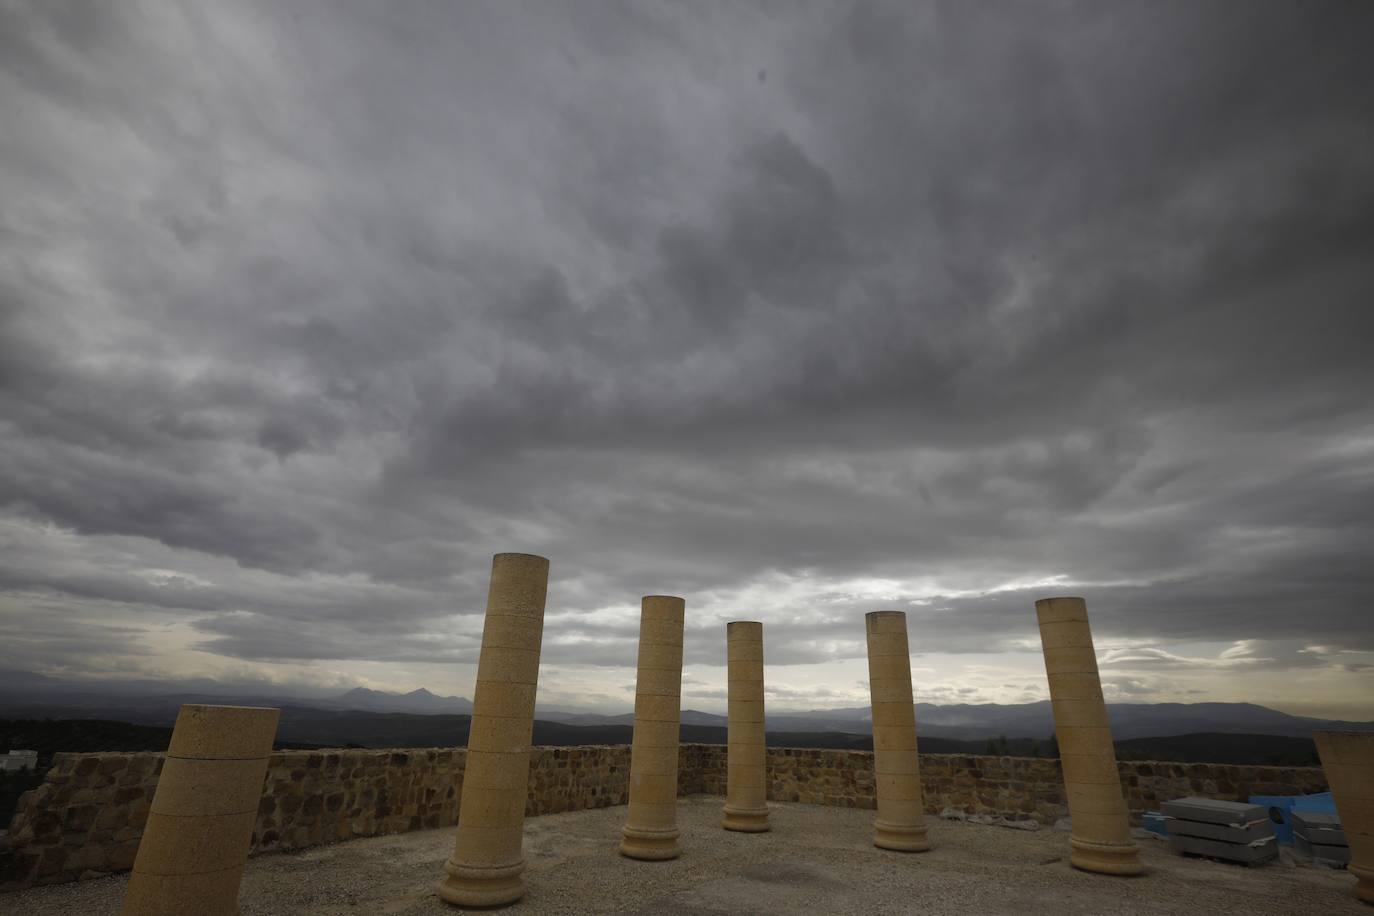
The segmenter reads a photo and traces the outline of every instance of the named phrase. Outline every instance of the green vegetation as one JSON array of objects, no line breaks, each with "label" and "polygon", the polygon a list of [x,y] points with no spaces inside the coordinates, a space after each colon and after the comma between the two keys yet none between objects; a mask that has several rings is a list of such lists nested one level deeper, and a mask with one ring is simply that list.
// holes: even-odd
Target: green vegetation
[{"label": "green vegetation", "polygon": [[1321,766],[1312,738],[1266,735],[1219,733],[1198,733],[1164,737],[1141,738],[1115,742],[1118,760],[1139,761],[1164,761],[1283,766]]},{"label": "green vegetation", "polygon": [[116,721],[87,719],[0,719],[0,754],[13,750],[27,749],[38,751],[40,767],[49,765],[53,754],[60,752],[122,751],[161,751],[166,749],[171,733],[170,728],[135,725]]},{"label": "green vegetation", "polygon": [[[1001,735],[996,738],[989,738],[986,743],[983,753],[988,756],[1007,756],[1011,753],[1008,740],[1005,735]],[[1032,742],[1037,747],[1038,749],[1038,742]],[[1038,756],[1037,753],[1031,756]]]}]

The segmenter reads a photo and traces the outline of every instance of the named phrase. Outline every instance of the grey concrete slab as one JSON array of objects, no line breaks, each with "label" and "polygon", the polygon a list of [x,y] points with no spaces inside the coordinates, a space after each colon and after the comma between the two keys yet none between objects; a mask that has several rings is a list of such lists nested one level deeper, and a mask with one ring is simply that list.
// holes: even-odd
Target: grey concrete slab
[{"label": "grey concrete slab", "polygon": [[1342,845],[1331,845],[1311,842],[1306,838],[1295,834],[1295,848],[1300,855],[1325,864],[1343,866],[1348,865],[1351,857],[1348,846]]},{"label": "grey concrete slab", "polygon": [[1295,825],[1319,828],[1339,828],[1341,824],[1339,815],[1333,812],[1322,812],[1294,810],[1290,816]]},{"label": "grey concrete slab", "polygon": [[1227,843],[1248,844],[1274,838],[1275,834],[1272,823],[1268,820],[1258,823],[1254,823],[1241,827],[1172,818],[1165,821],[1170,836],[1179,835],[1198,837]]},{"label": "grey concrete slab", "polygon": [[1295,835],[1300,835],[1311,842],[1326,845],[1348,845],[1348,840],[1337,814],[1322,812],[1293,812],[1291,818]]},{"label": "grey concrete slab", "polygon": [[1203,856],[1252,865],[1264,863],[1278,858],[1278,846],[1276,841],[1255,845],[1231,844],[1195,837],[1171,835],[1169,839],[1170,849],[1177,854],[1187,854]]},{"label": "grey concrete slab", "polygon": [[1268,810],[1262,806],[1246,803],[1232,802],[1196,797],[1186,797],[1166,802],[1161,807],[1161,811],[1167,816],[1186,820],[1226,825],[1244,825],[1262,821],[1268,822]]},{"label": "grey concrete slab", "polygon": [[1294,837],[1301,837],[1309,842],[1323,845],[1340,846],[1348,846],[1348,839],[1344,831],[1339,829],[1318,829],[1300,828],[1294,827]]}]

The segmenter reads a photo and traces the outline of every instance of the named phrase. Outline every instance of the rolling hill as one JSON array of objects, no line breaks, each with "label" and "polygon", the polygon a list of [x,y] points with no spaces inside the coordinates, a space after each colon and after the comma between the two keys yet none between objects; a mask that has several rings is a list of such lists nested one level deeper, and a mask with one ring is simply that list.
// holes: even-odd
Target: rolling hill
[{"label": "rolling hill", "polygon": [[[392,693],[359,687],[338,695],[308,698],[249,694],[145,692],[147,684],[93,686],[67,683],[22,672],[0,672],[0,714],[11,718],[106,719],[152,726],[170,726],[181,703],[280,706],[283,734],[302,741],[339,742],[347,726],[364,729],[354,743],[374,744],[388,734],[414,734],[432,728],[452,739],[452,726],[421,725],[415,717],[461,717],[470,714],[473,704],[465,697],[437,695],[423,688],[406,693]],[[1265,735],[1307,739],[1315,729],[1374,730],[1374,722],[1350,722],[1303,717],[1249,703],[1141,704],[1109,703],[1107,707],[1114,735],[1118,741],[1197,734]],[[1052,710],[1048,701],[1023,704],[915,704],[921,740],[944,739],[978,743],[999,735],[1011,740],[1043,740],[1053,732]],[[868,706],[806,711],[768,710],[768,728],[778,733],[865,736],[872,733]],[[633,713],[606,714],[541,707],[535,713],[545,729],[556,725],[597,729],[633,727]],[[681,711],[682,727],[725,728],[726,716],[690,709]],[[362,717],[340,718],[352,713],[403,717],[390,721]]]}]

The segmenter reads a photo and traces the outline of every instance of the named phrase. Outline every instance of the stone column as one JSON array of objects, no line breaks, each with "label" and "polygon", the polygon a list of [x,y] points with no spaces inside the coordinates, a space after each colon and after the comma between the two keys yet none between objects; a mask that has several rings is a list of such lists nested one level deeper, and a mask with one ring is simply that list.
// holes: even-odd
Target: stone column
[{"label": "stone column", "polygon": [[676,812],[680,701],[685,603],[683,598],[667,596],[645,596],[642,601],[635,711],[629,791],[629,811],[619,851],[627,857],[645,860],[663,860],[675,858],[680,854]]},{"label": "stone column", "polygon": [[930,849],[924,817],[923,793],[920,778],[906,620],[905,612],[879,611],[866,614],[866,623],[874,744],[875,791],[877,804],[874,844],[880,848],[908,852],[918,852]]},{"label": "stone column", "polygon": [[1144,870],[1138,859],[1138,848],[1130,839],[1128,812],[1122,791],[1084,600],[1075,596],[1042,599],[1035,602],[1072,827],[1070,864],[1082,870],[1115,875],[1136,875]]},{"label": "stone column", "polygon": [[525,554],[505,553],[494,555],[474,698],[454,852],[445,865],[447,876],[438,886],[438,895],[448,903],[470,907],[506,905],[524,895],[522,837],[528,789],[529,759],[549,567],[547,558]]},{"label": "stone column", "polygon": [[728,735],[727,795],[722,826],[728,830],[744,832],[762,832],[770,830],[767,802],[763,662],[763,628],[761,622],[737,621],[727,624]]},{"label": "stone column", "polygon": [[125,916],[233,916],[239,912],[238,891],[249,850],[279,715],[278,709],[185,704],[180,709],[136,856],[121,912]]},{"label": "stone column", "polygon": [[1326,778],[1332,792],[1343,830],[1346,834],[1351,856],[1348,871],[1357,878],[1354,896],[1367,903],[1374,904],[1374,732],[1350,732],[1318,731],[1313,734]]}]

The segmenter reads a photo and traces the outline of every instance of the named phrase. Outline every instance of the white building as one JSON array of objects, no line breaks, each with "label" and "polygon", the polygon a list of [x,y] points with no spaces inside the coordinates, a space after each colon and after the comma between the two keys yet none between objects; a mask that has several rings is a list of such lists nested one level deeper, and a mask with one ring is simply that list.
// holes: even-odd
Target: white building
[{"label": "white building", "polygon": [[11,750],[5,755],[0,757],[0,771],[18,771],[37,768],[37,751],[31,750]]}]

